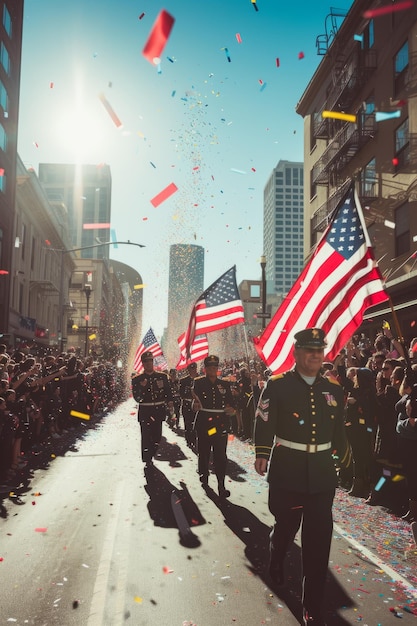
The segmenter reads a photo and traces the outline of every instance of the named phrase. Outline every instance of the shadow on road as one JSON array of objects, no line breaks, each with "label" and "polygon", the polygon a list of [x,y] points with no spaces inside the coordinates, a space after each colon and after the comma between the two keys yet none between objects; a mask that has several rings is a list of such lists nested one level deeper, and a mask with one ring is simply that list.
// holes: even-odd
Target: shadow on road
[{"label": "shadow on road", "polygon": [[[262,580],[285,604],[297,620],[302,621],[301,592],[301,548],[294,542],[287,555],[286,564],[286,575],[287,583],[285,587],[276,587],[266,571],[269,558],[269,536],[271,528],[259,520],[251,511],[228,500],[221,499],[213,490],[208,489],[207,494],[223,514],[225,523],[232,531],[245,545],[245,556],[249,562],[248,569]],[[354,604],[332,573],[328,570],[328,580],[326,592],[325,617],[329,626],[346,626],[350,623],[336,613],[343,608],[352,607]]]},{"label": "shadow on road", "polygon": [[206,521],[191,496],[185,483],[181,482],[181,489],[176,488],[157,467],[151,466],[145,470],[145,476],[146,480],[145,489],[149,497],[149,501],[147,507],[151,518],[156,526],[167,528],[178,528],[179,532],[180,542],[184,547],[193,548],[200,546],[199,538],[191,531],[192,527],[203,525]]},{"label": "shadow on road", "polygon": [[158,461],[169,462],[170,467],[181,467],[180,461],[186,460],[187,458],[180,446],[176,443],[169,443],[164,435],[162,437],[157,450],[156,458]]}]

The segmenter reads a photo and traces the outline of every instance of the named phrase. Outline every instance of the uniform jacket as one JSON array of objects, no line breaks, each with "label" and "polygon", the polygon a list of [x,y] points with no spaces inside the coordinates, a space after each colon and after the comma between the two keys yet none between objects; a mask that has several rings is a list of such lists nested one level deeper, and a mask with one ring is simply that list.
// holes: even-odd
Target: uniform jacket
[{"label": "uniform jacket", "polygon": [[[311,386],[306,383],[295,369],[282,374],[270,377],[260,396],[256,413],[255,438],[256,457],[269,459],[268,482],[275,487],[306,493],[317,493],[335,488],[338,482],[335,463],[340,467],[347,467],[351,461],[350,447],[345,435],[343,414],[344,406],[344,395],[342,387],[335,380],[319,375]],[[275,443],[275,436],[296,443],[316,445],[332,442],[330,449],[318,452],[310,452],[297,450]]]},{"label": "uniform jacket", "polygon": [[134,398],[139,404],[139,410],[142,403],[147,404],[161,402],[168,402],[173,400],[172,393],[167,374],[161,372],[153,371],[150,375],[144,372],[132,379],[132,393]]},{"label": "uniform jacket", "polygon": [[[202,405],[202,409],[197,412],[194,424],[194,428],[201,432],[212,428],[216,428],[218,434],[230,431],[230,418],[223,412],[226,406],[234,406],[235,404],[229,381],[227,381],[217,378],[213,383],[205,376],[194,378],[193,392],[199,399]],[[219,413],[212,412],[214,409],[218,409]],[[205,412],[204,409],[209,409],[211,412]]]}]

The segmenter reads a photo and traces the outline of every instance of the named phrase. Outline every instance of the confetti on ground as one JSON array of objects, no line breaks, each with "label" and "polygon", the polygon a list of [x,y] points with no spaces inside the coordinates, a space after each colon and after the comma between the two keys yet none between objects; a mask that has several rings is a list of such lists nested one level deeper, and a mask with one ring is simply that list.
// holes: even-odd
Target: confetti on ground
[{"label": "confetti on ground", "polygon": [[173,573],[173,570],[167,566],[164,566],[163,569],[163,573],[166,574]]},{"label": "confetti on ground", "polygon": [[143,56],[151,63],[156,65],[159,64],[160,57],[164,49],[174,24],[175,18],[165,10],[162,10],[157,17],[152,28],[147,41],[142,51]]},{"label": "confetti on ground", "polygon": [[395,4],[386,5],[382,7],[368,10],[363,13],[363,17],[366,19],[369,19],[383,15],[404,10],[411,8],[414,4],[413,0],[404,0],[403,2],[399,2]]},{"label": "confetti on ground", "polygon": [[177,186],[173,183],[170,183],[169,185],[153,198],[152,198],[150,202],[156,208],[178,190]]},{"label": "confetti on ground", "polygon": [[135,596],[134,599],[135,602],[138,603],[142,603],[142,601],[143,601],[141,597],[137,596]]},{"label": "confetti on ground", "polygon": [[80,412],[73,410],[71,410],[70,413],[71,416],[76,417],[82,419],[88,420],[90,419],[90,415]]},{"label": "confetti on ground", "polygon": [[322,116],[324,119],[328,118],[346,121],[351,122],[356,122],[356,115],[347,114],[333,111],[329,111],[325,110],[322,112]]},{"label": "confetti on ground", "polygon": [[35,532],[41,533],[45,533],[47,532],[47,528],[45,527],[37,527],[36,529],[35,527]]},{"label": "confetti on ground", "polygon": [[122,125],[122,123],[109,103],[105,97],[104,94],[100,93],[99,98],[112,120],[116,127],[120,128]]}]

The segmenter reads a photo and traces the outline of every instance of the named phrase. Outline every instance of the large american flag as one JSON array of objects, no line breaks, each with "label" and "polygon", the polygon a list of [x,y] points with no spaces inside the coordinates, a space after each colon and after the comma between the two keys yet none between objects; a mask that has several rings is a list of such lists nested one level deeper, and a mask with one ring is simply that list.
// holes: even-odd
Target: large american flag
[{"label": "large american flag", "polygon": [[289,369],[293,364],[293,337],[297,331],[310,327],[320,327],[326,332],[327,344],[325,354],[326,360],[333,360],[361,324],[365,310],[390,298],[385,290],[382,277],[374,257],[359,201],[352,185],[338,206],[311,259],[306,266],[259,339],[255,341],[255,346],[259,354],[274,374]]},{"label": "large american flag", "polygon": [[185,333],[185,352],[189,358],[194,339],[198,335],[209,333],[235,324],[244,323],[244,309],[239,294],[236,281],[236,268],[234,265],[210,286],[203,293],[197,300],[194,305],[191,315],[188,328]]},{"label": "large american flag", "polygon": [[138,373],[142,372],[144,368],[141,360],[141,356],[145,351],[149,351],[153,353],[154,358],[159,357],[163,357],[162,349],[154,334],[154,333],[151,327],[144,336],[135,353],[133,369]]},{"label": "large american flag", "polygon": [[179,346],[181,355],[176,368],[177,370],[185,369],[190,363],[199,361],[205,358],[208,354],[209,350],[207,336],[205,335],[199,335],[195,337],[191,347],[189,359],[187,355],[185,340],[185,332],[177,339]]}]

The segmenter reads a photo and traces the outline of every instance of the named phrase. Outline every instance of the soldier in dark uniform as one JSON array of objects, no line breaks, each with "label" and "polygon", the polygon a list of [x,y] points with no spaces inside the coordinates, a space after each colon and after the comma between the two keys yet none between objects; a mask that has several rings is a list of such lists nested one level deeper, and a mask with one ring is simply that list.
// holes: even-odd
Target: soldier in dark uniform
[{"label": "soldier in dark uniform", "polygon": [[195,415],[195,412],[192,407],[192,403],[193,399],[192,394],[192,389],[194,382],[194,380],[197,376],[197,363],[191,363],[188,367],[188,375],[180,380],[180,388],[179,390],[181,398],[181,410],[184,421],[185,432],[185,436],[187,444],[190,448],[194,448],[195,444],[195,432],[193,428],[193,423]]},{"label": "soldier in dark uniform", "polygon": [[284,584],[284,558],[301,524],[304,625],[323,626],[322,607],[333,526],[332,506],[338,479],[335,462],[340,467],[347,467],[351,461],[351,451],[345,435],[343,419],[344,398],[342,388],[336,381],[320,375],[325,345],[324,331],[319,328],[309,328],[294,334],[295,344],[294,349],[295,367],[291,370],[270,378],[260,397],[256,414],[255,439],[256,457],[255,468],[259,475],[265,475],[269,461],[268,479],[269,485],[269,508],[275,519],[275,524],[271,533],[269,575],[278,584]]},{"label": "soldier in dark uniform", "polygon": [[132,379],[132,393],[135,400],[139,403],[138,410],[138,420],[140,424],[141,432],[141,442],[142,460],[145,464],[145,468],[151,466],[154,457],[162,435],[162,423],[165,419],[167,407],[173,409],[172,394],[167,375],[162,372],[156,372],[153,367],[153,355],[151,351],[147,351],[142,354],[141,358],[145,371]]},{"label": "soldier in dark uniform", "polygon": [[211,450],[213,450],[213,462],[218,484],[219,497],[226,498],[230,496],[230,491],[225,488],[225,479],[227,460],[226,452],[229,430],[230,432],[230,415],[234,414],[234,402],[229,383],[216,377],[220,358],[212,355],[205,358],[204,362],[206,375],[195,379],[192,392],[193,396],[193,408],[196,412],[194,426],[197,436],[198,462],[198,470],[203,488],[208,489],[209,463]]}]

